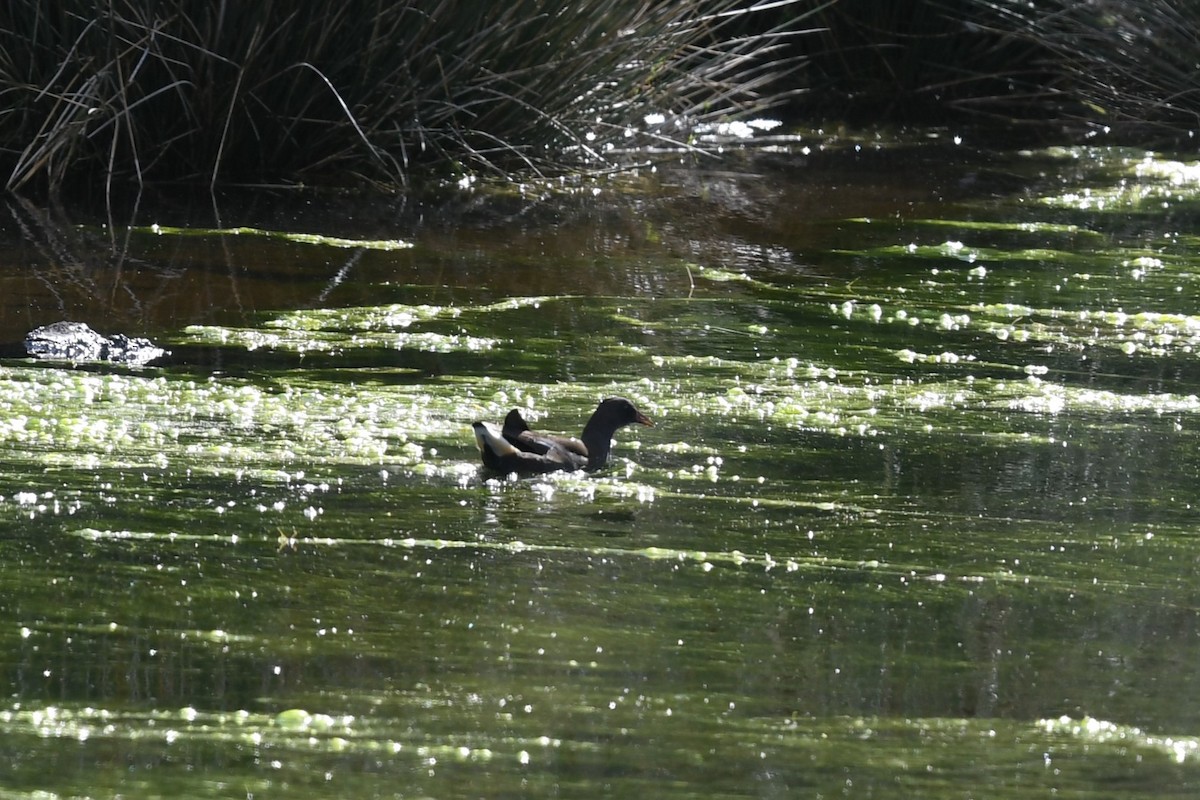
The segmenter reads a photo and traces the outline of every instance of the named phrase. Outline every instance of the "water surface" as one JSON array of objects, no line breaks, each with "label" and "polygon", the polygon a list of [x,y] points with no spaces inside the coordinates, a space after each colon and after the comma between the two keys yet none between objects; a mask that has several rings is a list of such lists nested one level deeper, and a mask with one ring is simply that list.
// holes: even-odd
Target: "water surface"
[{"label": "water surface", "polygon": [[[2,665],[12,690],[0,714],[9,793],[69,796],[603,796],[1154,797],[1194,795],[1200,734],[1194,489],[1197,461],[1196,165],[1114,148],[993,152],[938,142],[745,154],[567,190],[540,187],[366,205],[343,198],[225,197],[188,206],[164,199],[97,215],[12,201],[3,231],[0,402]],[[512,480],[479,469],[469,423],[522,407],[541,429],[576,432],[601,396],[630,396],[657,424],[619,432],[614,461],[604,473]],[[163,365],[142,369],[32,362],[18,356],[24,331],[64,317],[157,340],[173,352]]]}]

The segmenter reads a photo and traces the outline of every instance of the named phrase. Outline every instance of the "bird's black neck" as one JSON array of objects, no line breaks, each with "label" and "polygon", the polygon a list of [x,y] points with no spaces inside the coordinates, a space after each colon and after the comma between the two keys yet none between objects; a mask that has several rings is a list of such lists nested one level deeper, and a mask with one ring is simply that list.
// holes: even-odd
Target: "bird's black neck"
[{"label": "bird's black neck", "polygon": [[581,435],[581,439],[587,449],[588,457],[588,469],[596,469],[602,467],[606,464],[610,453],[612,437],[616,429],[609,421],[592,418],[586,425]]}]

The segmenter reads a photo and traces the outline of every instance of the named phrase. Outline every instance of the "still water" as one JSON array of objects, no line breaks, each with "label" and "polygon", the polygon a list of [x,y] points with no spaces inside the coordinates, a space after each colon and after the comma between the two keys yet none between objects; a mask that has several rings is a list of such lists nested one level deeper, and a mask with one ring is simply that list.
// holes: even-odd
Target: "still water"
[{"label": "still water", "polygon": [[[1200,786],[1200,541],[1196,538],[1200,368],[1198,165],[1116,147],[993,151],[933,140],[734,155],[579,187],[469,191],[419,202],[269,195],[202,199],[193,207],[159,197],[96,214],[6,200],[0,278],[0,664],[10,689],[0,711],[3,796],[592,797],[1192,797]],[[598,399],[629,396],[656,424],[622,430],[606,471],[517,480],[481,472],[470,426],[520,407],[539,429],[577,433]],[[171,357],[145,369],[30,361],[20,356],[25,331],[65,317],[162,343]]]}]

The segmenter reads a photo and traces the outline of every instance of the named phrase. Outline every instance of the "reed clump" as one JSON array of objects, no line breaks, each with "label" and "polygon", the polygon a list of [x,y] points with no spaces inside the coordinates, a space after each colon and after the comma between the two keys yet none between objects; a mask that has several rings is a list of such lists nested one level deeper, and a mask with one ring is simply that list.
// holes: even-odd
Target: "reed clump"
[{"label": "reed clump", "polygon": [[1190,140],[1200,126],[1200,3],[1196,0],[1087,0],[1047,0],[1035,4],[1018,0],[976,0],[980,17],[990,26],[1014,39],[1034,44],[1043,54],[1043,74],[1049,76],[1040,88],[1043,97],[1057,97],[1061,119],[1098,126],[1127,139],[1145,142],[1162,139]]},{"label": "reed clump", "polygon": [[1073,138],[1103,130],[1127,142],[1190,141],[1200,127],[1200,0],[930,0],[899,0],[889,3],[843,0],[822,7],[810,21],[820,34],[805,41],[805,82],[812,88],[799,105],[802,113],[858,123],[911,122],[922,124],[979,124],[982,130],[1010,138],[1028,133]]},{"label": "reed clump", "polygon": [[[760,112],[782,98],[779,76],[791,63],[775,54],[780,43],[806,14],[800,2],[780,29],[745,27],[754,5],[740,0],[679,0],[653,3],[606,0],[488,2],[484,0],[316,0],[306,3],[234,3],[209,0],[8,0],[0,17],[0,171],[10,191],[38,185],[52,190],[82,179],[105,182],[184,181],[205,183],[354,180],[401,186],[419,169],[498,173],[612,166],[615,152],[642,133],[685,142],[692,126],[724,115]],[[672,123],[646,133],[640,122],[650,112]]]},{"label": "reed clump", "polygon": [[1051,64],[1043,44],[1008,29],[989,0],[897,0],[885,4],[862,0],[842,0],[820,8],[810,21],[817,34],[799,42],[806,58],[803,76],[811,90],[800,99],[799,107],[805,114],[865,125],[883,122],[927,124],[966,123],[999,119],[1014,123],[1023,119],[1044,119],[1046,110],[1060,100],[1044,91]]}]

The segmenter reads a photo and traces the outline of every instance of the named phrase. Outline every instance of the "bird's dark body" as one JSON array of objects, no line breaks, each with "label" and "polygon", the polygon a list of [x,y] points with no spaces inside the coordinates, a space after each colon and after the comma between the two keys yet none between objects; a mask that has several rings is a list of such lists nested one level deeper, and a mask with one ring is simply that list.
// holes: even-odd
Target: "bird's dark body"
[{"label": "bird's dark body", "polygon": [[630,424],[653,425],[651,421],[626,398],[607,398],[601,402],[585,427],[580,438],[566,437],[532,431],[517,408],[506,416],[502,430],[498,434],[492,425],[482,422],[472,424],[484,467],[500,472],[524,474],[541,474],[557,471],[593,470],[601,468],[607,463],[613,435],[617,429]]}]

